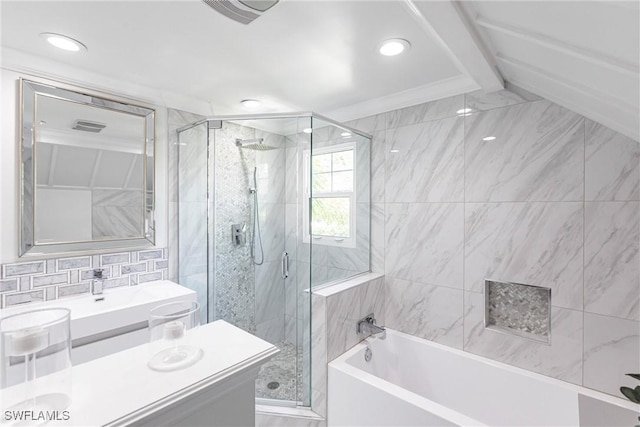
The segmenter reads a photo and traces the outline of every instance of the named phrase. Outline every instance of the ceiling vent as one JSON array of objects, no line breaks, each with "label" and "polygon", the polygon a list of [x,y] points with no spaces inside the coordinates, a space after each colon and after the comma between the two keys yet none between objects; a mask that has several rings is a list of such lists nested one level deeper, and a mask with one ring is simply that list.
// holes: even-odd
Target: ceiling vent
[{"label": "ceiling vent", "polygon": [[74,123],[72,128],[76,130],[84,131],[94,133],[98,133],[102,131],[106,126],[106,124],[104,124],[87,120],[77,119]]},{"label": "ceiling vent", "polygon": [[207,5],[225,16],[243,24],[249,24],[269,9],[277,4],[280,0],[203,0]]}]

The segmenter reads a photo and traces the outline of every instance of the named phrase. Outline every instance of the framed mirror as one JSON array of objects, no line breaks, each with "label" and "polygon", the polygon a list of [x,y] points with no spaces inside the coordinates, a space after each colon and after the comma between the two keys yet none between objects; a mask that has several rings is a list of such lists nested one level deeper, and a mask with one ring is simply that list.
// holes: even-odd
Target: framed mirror
[{"label": "framed mirror", "polygon": [[20,256],[56,254],[151,246],[155,239],[154,212],[154,170],[155,110],[116,99],[109,99],[84,90],[62,85],[53,85],[20,79],[20,200]]}]

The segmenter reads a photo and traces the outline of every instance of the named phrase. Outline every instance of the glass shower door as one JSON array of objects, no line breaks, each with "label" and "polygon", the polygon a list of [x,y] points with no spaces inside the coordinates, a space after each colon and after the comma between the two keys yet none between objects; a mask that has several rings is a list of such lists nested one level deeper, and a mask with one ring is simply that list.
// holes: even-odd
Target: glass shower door
[{"label": "glass shower door", "polygon": [[308,288],[308,270],[298,269],[297,246],[301,205],[298,188],[298,162],[300,140],[310,142],[310,136],[301,130],[310,127],[310,117],[277,119],[220,121],[219,128],[209,130],[213,136],[210,142],[214,151],[214,196],[212,201],[214,217],[214,268],[211,282],[212,320],[222,319],[278,346],[282,352],[263,367],[256,384],[256,397],[301,405],[309,405],[309,351],[304,349],[304,331],[309,330],[310,316],[310,293],[300,291],[304,285]]}]

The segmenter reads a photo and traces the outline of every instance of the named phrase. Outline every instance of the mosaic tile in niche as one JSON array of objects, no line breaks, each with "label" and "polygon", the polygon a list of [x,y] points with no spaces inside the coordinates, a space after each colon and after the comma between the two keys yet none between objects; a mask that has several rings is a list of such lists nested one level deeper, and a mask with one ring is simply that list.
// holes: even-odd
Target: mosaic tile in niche
[{"label": "mosaic tile in niche", "polygon": [[550,342],[550,311],[551,289],[543,287],[504,282],[485,280],[485,327],[548,343]]}]

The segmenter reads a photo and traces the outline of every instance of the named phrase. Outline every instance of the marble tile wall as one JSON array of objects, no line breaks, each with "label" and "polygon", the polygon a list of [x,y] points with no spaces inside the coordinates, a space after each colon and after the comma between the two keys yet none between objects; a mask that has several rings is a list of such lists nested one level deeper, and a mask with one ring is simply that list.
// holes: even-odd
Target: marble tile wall
[{"label": "marble tile wall", "polygon": [[208,286],[209,256],[207,234],[208,223],[207,178],[207,132],[206,123],[185,131],[178,135],[176,130],[186,125],[200,120],[205,117],[169,108],[168,112],[169,142],[169,162],[168,166],[169,180],[169,248],[169,277],[174,281],[195,291],[197,295],[197,300],[202,308],[200,312],[202,323],[206,323],[208,311]]},{"label": "marble tile wall", "polygon": [[81,256],[6,264],[0,266],[0,308],[5,308],[19,304],[48,301],[90,292],[90,286],[93,270],[99,268],[105,270],[104,274],[107,278],[104,284],[106,289],[123,286],[134,286],[141,283],[157,280],[168,279],[168,248],[152,248],[147,250]]},{"label": "marble tile wall", "polygon": [[363,339],[356,332],[357,321],[374,312],[378,325],[386,324],[385,313],[386,288],[384,278],[381,274],[371,273],[338,284],[329,286],[313,292],[312,297],[312,377],[312,390],[311,409],[322,417],[326,417],[327,411],[327,364]]},{"label": "marble tile wall", "polygon": [[141,190],[122,191],[120,190],[92,190],[91,194],[92,206],[92,232],[93,238],[127,238],[131,236],[137,236],[143,228],[144,209],[141,203],[143,199],[143,194]]},{"label": "marble tile wall", "polygon": [[[371,246],[373,271],[386,274],[386,326],[513,365],[619,396],[620,385],[635,386],[632,379],[623,377],[626,372],[640,372],[640,147],[639,143],[575,113],[518,88],[509,85],[505,90],[487,95],[480,92],[457,96],[352,121],[347,124],[372,134],[372,185]],[[552,288],[551,345],[484,329],[484,279],[530,284]],[[468,115],[459,110],[472,109]]]}]

